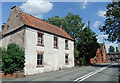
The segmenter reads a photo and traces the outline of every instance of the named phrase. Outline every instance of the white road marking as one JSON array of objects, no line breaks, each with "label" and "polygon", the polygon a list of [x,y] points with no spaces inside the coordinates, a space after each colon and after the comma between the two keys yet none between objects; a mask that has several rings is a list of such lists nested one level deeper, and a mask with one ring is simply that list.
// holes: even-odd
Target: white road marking
[{"label": "white road marking", "polygon": [[[99,72],[100,72],[110,66],[111,66],[110,64],[109,66],[98,69],[85,75],[81,77],[74,80],[73,82],[79,82],[84,80],[90,77],[91,76],[92,76],[98,73]],[[115,63],[113,64],[112,65],[113,65],[117,64]]]},{"label": "white road marking", "polygon": [[79,82],[84,80],[88,78],[93,75],[94,75],[99,72],[100,72],[105,69],[108,67],[104,68],[103,68],[99,70],[98,71],[91,74],[84,78],[80,80],[79,81]]}]

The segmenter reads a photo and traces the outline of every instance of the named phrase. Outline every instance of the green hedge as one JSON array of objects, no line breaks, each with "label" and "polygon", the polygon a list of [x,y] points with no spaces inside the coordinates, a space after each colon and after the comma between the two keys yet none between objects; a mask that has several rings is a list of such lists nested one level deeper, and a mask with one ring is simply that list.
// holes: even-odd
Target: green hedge
[{"label": "green hedge", "polygon": [[12,74],[16,71],[20,71],[23,70],[25,61],[25,58],[23,49],[21,48],[17,45],[13,43],[11,45],[10,43],[7,47],[7,49],[3,48],[2,51],[2,70],[6,76],[8,74]]}]

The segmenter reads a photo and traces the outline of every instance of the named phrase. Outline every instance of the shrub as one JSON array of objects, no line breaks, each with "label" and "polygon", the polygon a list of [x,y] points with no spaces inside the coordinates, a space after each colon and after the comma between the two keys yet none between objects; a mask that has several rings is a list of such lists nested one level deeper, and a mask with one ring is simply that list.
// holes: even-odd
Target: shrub
[{"label": "shrub", "polygon": [[81,58],[80,59],[81,65],[86,65],[85,57]]},{"label": "shrub", "polygon": [[21,49],[18,45],[11,43],[13,44],[9,44],[6,50],[4,47],[2,50],[2,70],[6,76],[8,74],[12,74],[16,71],[20,71],[23,70],[25,61],[24,52],[22,49],[22,47]]}]

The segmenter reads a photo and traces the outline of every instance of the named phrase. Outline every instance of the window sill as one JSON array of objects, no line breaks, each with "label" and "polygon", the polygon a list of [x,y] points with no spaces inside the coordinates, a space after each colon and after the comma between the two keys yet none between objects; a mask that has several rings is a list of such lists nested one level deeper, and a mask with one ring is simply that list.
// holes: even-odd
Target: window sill
[{"label": "window sill", "polygon": [[53,47],[56,49],[58,49],[58,47]]},{"label": "window sill", "polygon": [[40,68],[45,67],[42,65],[38,65],[35,67]]},{"label": "window sill", "polygon": [[65,48],[65,50],[70,50],[67,48]]},{"label": "window sill", "polygon": [[44,45],[38,44],[37,45],[38,46],[40,46],[44,47]]},{"label": "window sill", "polygon": [[69,65],[69,63],[64,64],[67,65]]}]

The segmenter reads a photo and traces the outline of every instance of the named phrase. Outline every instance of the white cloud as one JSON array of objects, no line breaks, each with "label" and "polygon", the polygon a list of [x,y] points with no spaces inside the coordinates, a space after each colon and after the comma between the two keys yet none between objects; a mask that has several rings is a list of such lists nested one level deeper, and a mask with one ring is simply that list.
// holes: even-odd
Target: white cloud
[{"label": "white cloud", "polygon": [[102,22],[100,21],[95,21],[93,25],[94,28],[99,28],[99,27]]},{"label": "white cloud", "polygon": [[108,35],[98,35],[98,37],[104,38],[102,37],[107,38],[108,38]]},{"label": "white cloud", "polygon": [[97,14],[97,15],[101,17],[105,17],[106,11],[100,10],[102,11],[98,11]]},{"label": "white cloud", "polygon": [[22,4],[20,7],[24,12],[31,14],[37,17],[42,18],[43,14],[44,14],[48,12],[52,9],[53,5],[53,4],[45,0],[27,0],[27,2]]},{"label": "white cloud", "polygon": [[85,0],[82,5],[82,9],[85,9],[87,5],[87,0]]},{"label": "white cloud", "polygon": [[96,42],[102,43],[103,41],[104,39],[104,42],[106,38],[107,40],[108,36],[109,35],[98,35],[97,37],[98,41]]}]

